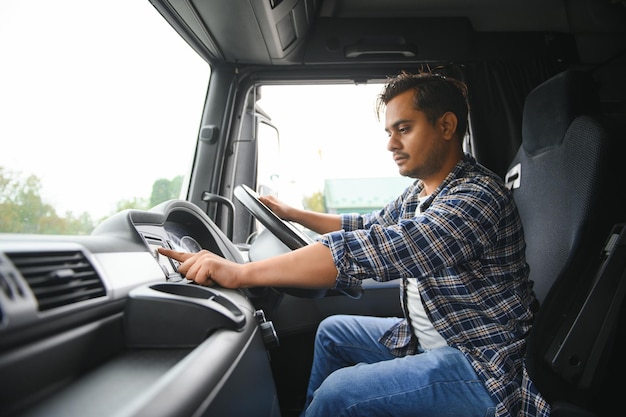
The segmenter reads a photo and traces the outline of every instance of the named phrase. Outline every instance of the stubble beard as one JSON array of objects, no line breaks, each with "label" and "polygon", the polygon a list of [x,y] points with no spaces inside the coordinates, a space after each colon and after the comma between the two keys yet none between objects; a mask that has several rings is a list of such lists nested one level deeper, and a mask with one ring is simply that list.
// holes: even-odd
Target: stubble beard
[{"label": "stubble beard", "polygon": [[404,171],[400,168],[400,174],[407,177],[422,180],[438,173],[443,167],[445,159],[445,149],[441,146],[432,148],[424,160],[425,161],[409,170]]}]

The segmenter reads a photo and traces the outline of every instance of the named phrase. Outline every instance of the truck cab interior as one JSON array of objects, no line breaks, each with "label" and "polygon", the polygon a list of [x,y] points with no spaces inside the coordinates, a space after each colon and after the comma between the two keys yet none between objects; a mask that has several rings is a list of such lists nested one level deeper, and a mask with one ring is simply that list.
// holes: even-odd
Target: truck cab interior
[{"label": "truck cab interior", "polygon": [[[312,360],[314,334],[321,320],[335,314],[402,316],[397,282],[364,281],[361,287],[350,291],[263,287],[238,290],[192,285],[177,271],[177,264],[155,251],[159,246],[187,251],[206,249],[237,263],[252,262],[313,243],[316,233],[281,220],[257,199],[264,193],[314,209],[337,213],[379,208],[410,184],[399,179],[385,146],[387,136],[376,120],[373,101],[387,79],[401,72],[434,71],[463,80],[469,86],[470,124],[463,148],[507,183],[519,208],[527,243],[526,255],[539,304],[526,355],[528,369],[557,417],[597,417],[620,414],[626,378],[626,328],[624,300],[626,289],[626,212],[621,205],[626,133],[626,2],[617,0],[149,0],[152,9],[211,70],[190,153],[178,155],[176,135],[160,152],[189,161],[179,196],[146,208],[126,208],[102,219],[88,234],[16,232],[2,228],[0,235],[0,410],[1,416],[162,417],[200,416],[291,417],[301,413]],[[137,169],[158,171],[159,166],[142,159],[141,150],[153,146],[138,134]],[[358,173],[349,186],[341,188],[344,172]],[[94,174],[104,176],[119,168],[113,159],[108,170]],[[79,8],[67,10],[81,20]]]}]

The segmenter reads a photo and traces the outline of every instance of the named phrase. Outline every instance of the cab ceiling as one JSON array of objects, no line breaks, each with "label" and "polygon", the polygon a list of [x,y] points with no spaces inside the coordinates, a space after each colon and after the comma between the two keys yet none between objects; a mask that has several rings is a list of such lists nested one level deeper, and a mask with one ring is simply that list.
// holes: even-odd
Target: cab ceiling
[{"label": "cab ceiling", "polygon": [[[395,53],[401,59],[415,60],[432,59],[432,53],[446,54],[449,60],[467,59],[469,39],[476,33],[497,38],[502,33],[529,33],[598,34],[625,30],[625,8],[621,1],[610,0],[268,0],[150,0],[179,33],[208,61],[215,63],[224,62],[242,65],[296,65],[322,63],[350,63],[349,55],[363,61],[364,52],[373,50],[386,61]],[[312,45],[315,50],[312,54],[307,52],[307,45]]]}]

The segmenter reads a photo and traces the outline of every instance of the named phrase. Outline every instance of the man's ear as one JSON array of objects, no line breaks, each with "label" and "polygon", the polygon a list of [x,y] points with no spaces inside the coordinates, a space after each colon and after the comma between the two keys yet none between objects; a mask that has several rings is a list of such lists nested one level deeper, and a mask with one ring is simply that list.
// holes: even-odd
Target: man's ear
[{"label": "man's ear", "polygon": [[440,117],[439,122],[440,127],[443,135],[445,139],[450,140],[455,136],[458,120],[456,116],[453,112],[446,112]]}]

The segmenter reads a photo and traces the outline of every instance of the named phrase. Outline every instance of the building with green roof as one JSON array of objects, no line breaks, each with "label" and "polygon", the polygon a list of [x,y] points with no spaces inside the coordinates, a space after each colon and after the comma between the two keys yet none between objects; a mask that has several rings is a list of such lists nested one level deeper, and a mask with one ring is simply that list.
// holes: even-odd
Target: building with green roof
[{"label": "building with green roof", "polygon": [[327,212],[336,214],[347,213],[368,213],[381,208],[389,202],[397,197],[415,180],[410,178],[400,176],[398,177],[370,178],[346,178],[326,179],[324,182],[324,192],[325,204]]}]

